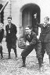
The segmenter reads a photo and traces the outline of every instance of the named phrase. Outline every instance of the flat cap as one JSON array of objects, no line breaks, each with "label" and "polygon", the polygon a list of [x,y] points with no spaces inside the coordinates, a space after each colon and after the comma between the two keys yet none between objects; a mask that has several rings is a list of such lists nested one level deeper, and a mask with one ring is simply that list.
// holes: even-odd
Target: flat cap
[{"label": "flat cap", "polygon": [[7,19],[11,19],[12,21],[12,17],[9,16]]}]

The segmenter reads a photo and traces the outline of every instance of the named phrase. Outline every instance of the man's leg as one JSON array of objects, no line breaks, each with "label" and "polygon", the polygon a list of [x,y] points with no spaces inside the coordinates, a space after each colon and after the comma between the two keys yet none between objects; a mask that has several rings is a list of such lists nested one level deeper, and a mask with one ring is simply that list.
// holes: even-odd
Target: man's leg
[{"label": "man's leg", "polygon": [[50,42],[46,43],[46,50],[47,54],[49,57],[49,67],[50,65]]},{"label": "man's leg", "polygon": [[13,45],[12,43],[12,48],[14,49],[15,57],[17,57],[17,52],[16,47],[16,43],[15,41]]},{"label": "man's leg", "polygon": [[50,53],[48,54],[49,56],[49,67],[50,65]]},{"label": "man's leg", "polygon": [[50,54],[49,56],[49,66],[50,64]]},{"label": "man's leg", "polygon": [[22,67],[25,67],[26,66],[25,61],[26,63],[26,58],[31,51],[32,51],[34,46],[32,45],[28,46],[27,45],[26,50],[25,48],[21,54],[23,62]]},{"label": "man's leg", "polygon": [[23,63],[22,67],[23,67],[27,66],[25,65],[26,57],[23,57],[22,55],[22,59]]},{"label": "man's leg", "polygon": [[10,59],[11,58],[10,54],[11,50],[11,48],[8,48],[8,59]]},{"label": "man's leg", "polygon": [[10,59],[10,55],[11,49],[11,44],[7,42],[7,46],[8,52],[8,59]]},{"label": "man's leg", "polygon": [[15,57],[17,57],[17,53],[16,48],[12,48],[14,49]]},{"label": "man's leg", "polygon": [[42,43],[42,51],[41,49],[42,57],[42,62],[44,57],[45,51],[45,45],[46,44]]},{"label": "man's leg", "polygon": [[44,48],[43,50],[41,42],[38,42],[35,50],[36,50],[36,52],[39,64],[39,70],[41,68],[43,63],[44,51],[43,52]]},{"label": "man's leg", "polygon": [[18,41],[15,40],[13,41],[12,42],[12,48],[13,48],[15,55],[15,59],[17,56],[17,48],[16,50],[17,47],[16,42]]},{"label": "man's leg", "polygon": [[45,51],[42,47],[42,53],[41,51],[42,55],[42,62],[44,57]]},{"label": "man's leg", "polygon": [[3,57],[2,46],[0,46],[1,56],[1,60]]}]

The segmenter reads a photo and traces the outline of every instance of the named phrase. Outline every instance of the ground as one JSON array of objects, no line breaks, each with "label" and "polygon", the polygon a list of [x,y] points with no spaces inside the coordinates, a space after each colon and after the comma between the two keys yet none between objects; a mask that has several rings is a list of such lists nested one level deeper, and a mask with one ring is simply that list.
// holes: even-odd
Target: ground
[{"label": "ground", "polygon": [[18,48],[17,52],[18,50],[18,57],[16,59],[14,54],[15,53],[11,52],[11,59],[8,59],[8,55],[7,51],[6,44],[4,41],[3,44],[2,44],[4,49],[3,50],[3,54],[4,58],[2,60],[0,57],[0,75],[50,75],[50,71],[49,60],[47,54],[45,54],[44,58],[43,71],[41,72],[40,73],[39,68],[38,61],[37,60],[35,51],[34,51],[27,57],[26,62],[26,68],[21,67],[22,65],[22,60],[20,54],[22,51],[22,50]]},{"label": "ground", "polygon": [[22,61],[21,57],[15,58],[13,54],[11,54],[11,59],[8,59],[7,56],[9,54],[4,54],[4,58],[2,59],[0,59],[0,75],[50,75],[50,67],[47,61],[48,61],[48,58],[46,58],[44,59],[43,70],[42,72],[39,72],[39,67],[37,59],[35,56],[28,56],[26,60],[26,68],[21,67],[22,65]]}]

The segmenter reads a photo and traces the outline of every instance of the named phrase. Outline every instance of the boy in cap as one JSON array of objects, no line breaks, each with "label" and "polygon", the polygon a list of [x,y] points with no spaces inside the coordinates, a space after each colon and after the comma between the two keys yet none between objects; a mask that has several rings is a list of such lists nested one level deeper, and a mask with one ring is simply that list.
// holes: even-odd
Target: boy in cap
[{"label": "boy in cap", "polygon": [[7,20],[8,20],[8,24],[6,26],[6,39],[8,51],[9,55],[8,57],[10,60],[11,56],[10,58],[10,54],[12,47],[14,49],[15,57],[17,57],[16,47],[16,43],[17,37],[16,36],[17,30],[16,26],[12,23],[11,24],[12,17],[8,17]]}]

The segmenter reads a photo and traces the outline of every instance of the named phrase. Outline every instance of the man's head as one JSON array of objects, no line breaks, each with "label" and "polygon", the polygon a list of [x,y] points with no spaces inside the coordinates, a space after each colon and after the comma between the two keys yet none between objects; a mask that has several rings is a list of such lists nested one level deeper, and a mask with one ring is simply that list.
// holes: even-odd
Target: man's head
[{"label": "man's head", "polygon": [[49,21],[49,17],[48,16],[44,18],[44,23],[48,23]]},{"label": "man's head", "polygon": [[9,24],[10,22],[11,24],[12,17],[8,17],[7,19]]},{"label": "man's head", "polygon": [[34,16],[35,20],[37,17],[37,13],[35,13]]},{"label": "man's head", "polygon": [[32,29],[27,26],[25,29],[25,33],[27,34],[31,34]]}]

